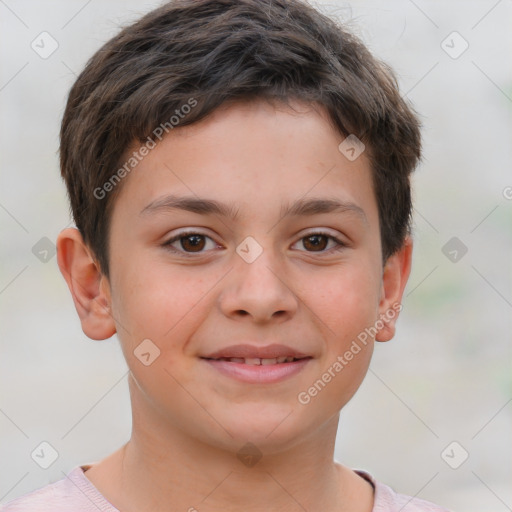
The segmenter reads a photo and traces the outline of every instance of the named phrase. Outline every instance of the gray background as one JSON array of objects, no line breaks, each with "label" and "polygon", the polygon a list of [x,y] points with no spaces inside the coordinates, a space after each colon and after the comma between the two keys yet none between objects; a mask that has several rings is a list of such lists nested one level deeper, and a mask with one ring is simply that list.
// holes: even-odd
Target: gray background
[{"label": "gray background", "polygon": [[[417,495],[459,511],[512,510],[512,457],[510,343],[512,301],[511,268],[512,151],[511,147],[512,103],[512,1],[401,1],[320,2],[321,9],[346,21],[378,56],[395,67],[403,94],[412,100],[424,123],[424,160],[415,175],[415,261],[395,339],[377,346],[368,377],[352,402],[342,412],[335,458],[351,467],[365,469],[405,494]],[[0,399],[0,503],[63,477],[74,465],[97,461],[121,446],[130,436],[131,421],[125,364],[116,338],[101,342],[89,340],[82,332],[75,309],[51,249],[59,231],[70,223],[64,186],[60,181],[57,156],[59,126],[68,90],[86,61],[103,42],[158,2],[124,1],[70,1],[0,0],[0,131],[2,185],[0,189],[1,256],[0,291],[1,320]],[[58,459],[46,470],[38,466],[30,455],[45,440],[58,451]],[[30,46],[46,30],[60,45],[53,54],[43,59]],[[466,450],[470,457],[455,470],[463,456]],[[455,59],[466,42],[470,47]]]}]

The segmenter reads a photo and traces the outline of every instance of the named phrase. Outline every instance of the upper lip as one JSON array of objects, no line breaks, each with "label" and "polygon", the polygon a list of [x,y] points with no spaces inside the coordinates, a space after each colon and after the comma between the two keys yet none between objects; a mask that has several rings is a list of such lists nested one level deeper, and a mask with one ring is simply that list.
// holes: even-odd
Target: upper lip
[{"label": "upper lip", "polygon": [[280,344],[272,344],[264,346],[258,346],[246,344],[240,344],[236,345],[232,345],[221,349],[202,357],[211,359],[230,358],[251,358],[270,359],[282,357],[290,357],[299,358],[312,357],[307,354],[301,352],[291,347]]}]

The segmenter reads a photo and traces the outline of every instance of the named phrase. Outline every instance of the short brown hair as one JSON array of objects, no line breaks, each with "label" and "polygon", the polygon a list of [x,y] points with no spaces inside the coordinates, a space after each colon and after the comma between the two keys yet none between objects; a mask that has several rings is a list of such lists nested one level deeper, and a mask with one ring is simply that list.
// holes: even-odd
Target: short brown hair
[{"label": "short brown hair", "polygon": [[[419,161],[421,151],[420,124],[413,110],[399,94],[396,78],[388,66],[374,58],[360,40],[339,23],[300,0],[174,0],[152,11],[111,39],[93,55],[71,89],[62,122],[60,152],[61,172],[66,184],[75,223],[97,260],[104,275],[109,275],[108,255],[109,221],[115,199],[121,187],[111,179],[124,177],[121,160],[133,143],[147,141],[158,126],[166,127],[166,132],[174,127],[169,121],[185,104],[195,104],[179,120],[179,126],[196,123],[227,101],[261,98],[285,102],[292,99],[323,105],[334,125],[343,136],[356,135],[367,147],[378,208],[383,260],[401,248],[410,229],[411,209],[410,174]],[[98,189],[109,183],[107,195],[98,198]]]}]

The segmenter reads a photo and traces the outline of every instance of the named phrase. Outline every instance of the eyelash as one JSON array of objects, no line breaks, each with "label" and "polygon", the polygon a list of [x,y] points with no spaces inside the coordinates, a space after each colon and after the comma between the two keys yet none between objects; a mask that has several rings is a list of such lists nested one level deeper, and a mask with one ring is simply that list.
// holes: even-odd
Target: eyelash
[{"label": "eyelash", "polygon": [[[188,257],[194,257],[198,255],[204,254],[204,251],[194,253],[181,250],[174,248],[171,244],[179,240],[188,236],[195,235],[204,236],[202,237],[208,238],[213,241],[213,239],[207,235],[196,231],[185,231],[178,234],[161,245],[166,249],[175,253],[179,253]],[[338,245],[328,250],[318,251],[304,251],[306,252],[313,253],[317,252],[320,254],[330,253],[332,251],[336,252],[346,248],[347,244],[329,233],[319,231],[309,233],[299,239],[299,241],[316,235],[324,236],[336,242]]]}]

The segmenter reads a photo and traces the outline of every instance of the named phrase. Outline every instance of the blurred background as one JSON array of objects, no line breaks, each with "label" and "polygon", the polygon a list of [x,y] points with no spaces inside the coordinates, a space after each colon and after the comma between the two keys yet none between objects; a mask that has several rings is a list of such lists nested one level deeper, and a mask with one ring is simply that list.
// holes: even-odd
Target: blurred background
[{"label": "blurred background", "polygon": [[[415,174],[414,263],[394,341],[377,345],[368,376],[353,400],[342,410],[335,458],[350,467],[364,469],[404,494],[416,495],[457,511],[512,510],[512,388],[511,383],[512,253],[512,66],[512,1],[368,0],[347,2],[314,2],[323,11],[344,21],[365,41],[373,53],[393,66],[398,76],[403,95],[411,101],[423,121],[424,159]],[[131,420],[126,367],[116,337],[99,343],[84,336],[67,287],[57,268],[54,243],[60,230],[71,224],[65,190],[58,169],[58,129],[69,89],[90,56],[122,27],[160,3],[137,0],[45,0],[0,0],[0,152],[1,158],[0,219],[2,236],[0,281],[1,335],[0,381],[0,504],[61,478],[76,465],[95,462],[122,446],[130,436]],[[51,458],[44,462],[33,455],[43,450]]]}]

